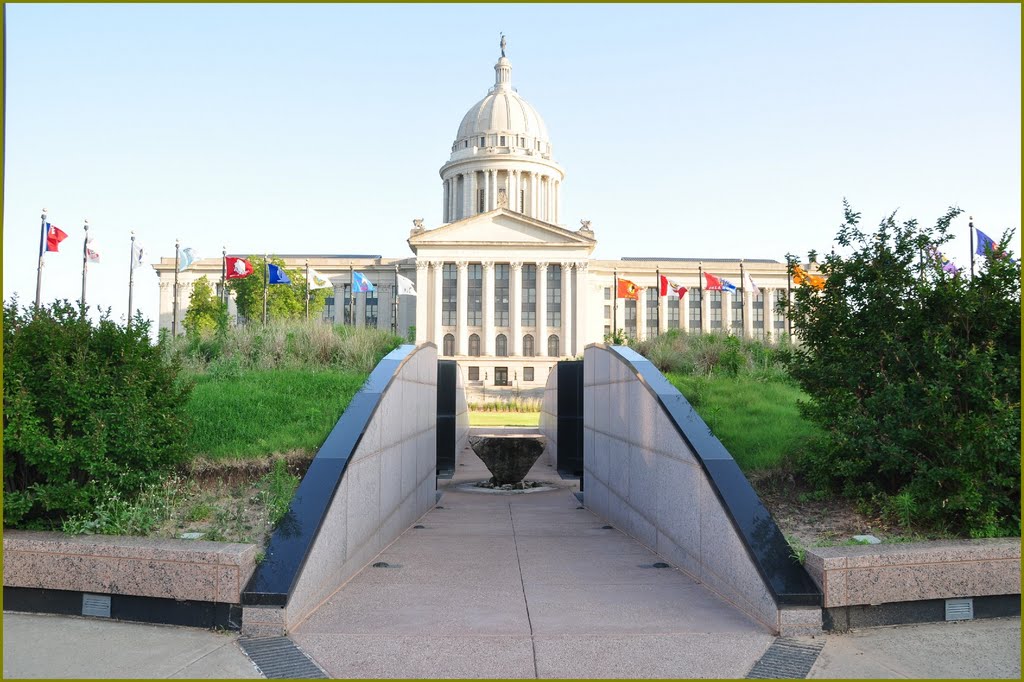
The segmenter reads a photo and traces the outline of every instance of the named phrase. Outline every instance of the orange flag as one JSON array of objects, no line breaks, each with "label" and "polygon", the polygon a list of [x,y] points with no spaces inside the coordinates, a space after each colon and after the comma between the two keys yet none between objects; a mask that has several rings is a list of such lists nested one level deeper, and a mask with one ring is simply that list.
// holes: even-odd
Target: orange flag
[{"label": "orange flag", "polygon": [[639,300],[641,287],[640,287],[633,282],[628,280],[619,278],[617,285],[617,297],[620,298],[635,300]]}]

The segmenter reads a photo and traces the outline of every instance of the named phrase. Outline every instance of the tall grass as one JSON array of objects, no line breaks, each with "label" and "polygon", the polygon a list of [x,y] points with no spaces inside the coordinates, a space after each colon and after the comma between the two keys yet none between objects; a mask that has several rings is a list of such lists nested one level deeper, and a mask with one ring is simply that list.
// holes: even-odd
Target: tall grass
[{"label": "tall grass", "polygon": [[754,339],[746,339],[721,333],[699,334],[690,334],[677,330],[670,330],[665,334],[643,341],[635,342],[634,348],[661,371],[689,375],[709,376],[713,374],[737,375],[751,375],[768,380],[790,381],[785,363],[791,351],[788,341],[762,341]]}]

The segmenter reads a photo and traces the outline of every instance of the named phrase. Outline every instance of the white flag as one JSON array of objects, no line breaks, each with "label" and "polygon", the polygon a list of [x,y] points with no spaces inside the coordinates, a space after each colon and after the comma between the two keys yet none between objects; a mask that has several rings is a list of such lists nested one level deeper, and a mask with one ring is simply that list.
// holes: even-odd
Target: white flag
[{"label": "white flag", "polygon": [[186,270],[196,261],[200,259],[198,252],[192,248],[183,248],[185,249],[180,249],[178,261],[178,271],[182,271]]},{"label": "white flag", "polygon": [[312,290],[323,288],[333,288],[333,284],[329,278],[319,273],[314,268],[309,268],[308,283],[309,289]]},{"label": "white flag", "polygon": [[133,270],[144,265],[144,248],[138,240],[134,240],[132,243],[131,268]]},{"label": "white flag", "polygon": [[87,261],[96,263],[100,262],[100,254],[95,245],[93,237],[89,236],[86,241],[85,249],[85,253]]},{"label": "white flag", "polygon": [[754,296],[759,295],[759,289],[754,283],[749,274],[745,272],[744,275],[743,287],[746,291],[753,292]]},{"label": "white flag", "polygon": [[398,292],[399,295],[409,295],[416,296],[417,294],[413,282],[400,274],[396,273]]}]

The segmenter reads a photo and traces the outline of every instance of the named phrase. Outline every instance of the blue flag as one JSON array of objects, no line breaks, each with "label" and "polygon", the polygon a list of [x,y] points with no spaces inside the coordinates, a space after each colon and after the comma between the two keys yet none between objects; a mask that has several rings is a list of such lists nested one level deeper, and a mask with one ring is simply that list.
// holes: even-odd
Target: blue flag
[{"label": "blue flag", "polygon": [[371,292],[375,291],[375,286],[362,273],[353,271],[353,292]]},{"label": "blue flag", "polygon": [[291,280],[285,272],[284,269],[272,263],[268,263],[269,273],[269,284],[292,284]]},{"label": "blue flag", "polygon": [[975,228],[977,235],[976,255],[986,255],[986,251],[990,249],[994,253],[992,254],[998,253],[998,245],[989,237],[977,228]]}]

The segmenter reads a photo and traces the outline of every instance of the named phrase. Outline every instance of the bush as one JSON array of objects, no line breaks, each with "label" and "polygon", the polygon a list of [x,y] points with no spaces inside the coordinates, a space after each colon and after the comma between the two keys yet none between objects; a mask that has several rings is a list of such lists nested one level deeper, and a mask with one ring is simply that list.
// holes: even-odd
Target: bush
[{"label": "bush", "polygon": [[705,376],[720,374],[732,376],[751,375],[764,379],[790,381],[785,366],[790,350],[789,341],[777,342],[766,340],[746,339],[721,333],[699,334],[688,334],[677,329],[670,329],[665,334],[632,344],[635,350],[653,363],[661,372]]},{"label": "bush", "polygon": [[[914,220],[898,225],[890,215],[870,237],[858,229],[859,216],[846,205],[846,220],[835,241],[853,250],[850,256],[829,255],[821,269],[828,278],[821,292],[807,285],[797,287],[791,320],[802,342],[792,357],[791,372],[811,397],[803,410],[828,433],[826,446],[805,456],[801,463],[812,482],[822,490],[836,490],[871,504],[899,520],[971,536],[1019,535],[1020,529],[1020,267],[1007,256],[984,257],[979,275],[953,274],[937,249],[950,238],[949,225],[961,211],[952,209],[931,229],[920,228]],[[1007,233],[1000,244],[1004,255],[1009,238]]]},{"label": "bush", "polygon": [[4,306],[3,402],[4,468],[4,523],[10,525],[51,526],[70,516],[84,514],[110,499],[130,499],[181,461],[187,429],[182,411],[191,387],[178,379],[178,367],[163,362],[158,349],[149,343],[149,323],[138,316],[129,325],[120,326],[109,319],[109,309],[94,327],[77,307],[65,301],[35,310],[19,309],[16,298]]}]

